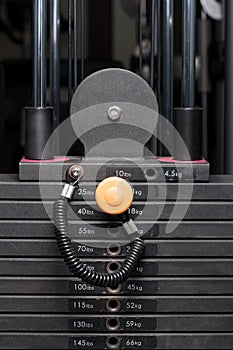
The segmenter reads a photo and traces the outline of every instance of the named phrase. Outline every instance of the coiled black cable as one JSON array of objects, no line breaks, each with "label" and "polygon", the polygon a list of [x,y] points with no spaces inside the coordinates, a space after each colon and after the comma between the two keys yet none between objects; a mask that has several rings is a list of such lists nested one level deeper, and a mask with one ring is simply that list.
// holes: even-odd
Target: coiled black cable
[{"label": "coiled black cable", "polygon": [[56,201],[54,205],[54,220],[56,236],[59,250],[70,270],[75,276],[80,278],[83,281],[95,286],[104,287],[115,288],[124,282],[130,277],[137,266],[140,258],[142,257],[144,250],[145,243],[141,238],[137,238],[132,244],[130,251],[118,271],[111,273],[99,273],[80,261],[76,254],[69,236],[69,229],[67,219],[67,209],[68,201],[65,197]]}]

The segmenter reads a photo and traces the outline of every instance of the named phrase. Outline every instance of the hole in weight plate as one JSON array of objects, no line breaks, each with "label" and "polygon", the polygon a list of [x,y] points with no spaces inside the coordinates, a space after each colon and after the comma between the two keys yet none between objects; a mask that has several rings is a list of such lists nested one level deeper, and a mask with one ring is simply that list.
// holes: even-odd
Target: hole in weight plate
[{"label": "hole in weight plate", "polygon": [[117,337],[112,337],[114,336],[110,337],[107,339],[107,343],[106,344],[108,349],[119,349],[120,345],[120,339]]}]

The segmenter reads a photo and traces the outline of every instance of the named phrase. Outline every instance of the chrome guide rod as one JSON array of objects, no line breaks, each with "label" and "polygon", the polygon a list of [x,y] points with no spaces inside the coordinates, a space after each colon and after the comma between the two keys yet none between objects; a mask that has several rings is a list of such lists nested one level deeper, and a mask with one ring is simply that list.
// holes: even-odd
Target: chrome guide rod
[{"label": "chrome guide rod", "polygon": [[163,5],[163,109],[162,107],[163,116],[170,122],[172,122],[173,110],[173,53],[174,55],[173,48],[173,0],[164,0]]},{"label": "chrome guide rod", "polygon": [[54,118],[53,123],[54,129],[59,126],[60,120],[60,0],[50,0],[50,98],[51,106],[54,107]]},{"label": "chrome guide rod", "polygon": [[34,54],[33,61],[34,70],[33,74],[34,78],[33,87],[33,101],[34,107],[46,107],[46,77],[47,59],[47,55],[46,51],[47,47],[47,29],[46,31],[47,23],[47,0],[34,0]]},{"label": "chrome guide rod", "polygon": [[160,112],[161,106],[161,0],[157,0],[157,96],[158,100],[159,110]]},{"label": "chrome guide rod", "polygon": [[154,88],[154,68],[155,64],[154,60],[155,52],[155,15],[155,0],[152,0],[151,9],[151,61],[150,66],[151,64],[150,85],[153,90]]},{"label": "chrome guide rod", "polygon": [[233,22],[232,18],[233,12],[233,0],[225,0],[225,30],[226,52],[226,67],[225,74],[226,74],[225,81],[225,112],[226,116],[225,123],[225,170],[227,174],[233,174]]},{"label": "chrome guide rod", "polygon": [[74,89],[76,90],[78,86],[78,20],[77,15],[78,17],[78,11],[77,0],[72,0],[74,1],[73,5],[74,13]]},{"label": "chrome guide rod", "polygon": [[81,80],[83,80],[85,76],[85,0],[81,0]]},{"label": "chrome guide rod", "polygon": [[196,0],[182,0],[182,62],[182,107],[192,108],[195,107],[195,67],[196,45]]},{"label": "chrome guide rod", "polygon": [[73,57],[72,36],[72,15],[73,11],[72,4],[72,0],[68,0],[68,109],[70,109],[71,101],[73,93],[73,71],[72,67]]},{"label": "chrome guide rod", "polygon": [[142,76],[143,58],[142,46],[143,38],[143,0],[140,0],[139,5],[139,75]]}]

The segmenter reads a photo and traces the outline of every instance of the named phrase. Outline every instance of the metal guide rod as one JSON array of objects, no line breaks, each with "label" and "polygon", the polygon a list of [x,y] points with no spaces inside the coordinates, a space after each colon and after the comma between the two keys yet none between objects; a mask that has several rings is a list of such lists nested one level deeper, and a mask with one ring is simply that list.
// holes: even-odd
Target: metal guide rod
[{"label": "metal guide rod", "polygon": [[73,8],[72,4],[73,4],[72,0],[68,0],[68,108],[70,108],[71,101],[73,93],[73,71],[72,67],[73,57],[72,36],[72,18]]},{"label": "metal guide rod", "polygon": [[195,78],[196,44],[196,0],[182,0],[182,19],[183,23],[182,34],[182,104],[181,108],[176,108],[174,112],[174,125],[187,148],[188,154],[175,134],[173,136],[173,155],[174,159],[182,161],[196,161],[202,159],[202,109],[198,108],[195,108],[195,93],[196,83]]},{"label": "metal guide rod", "polygon": [[139,75],[142,76],[143,56],[142,48],[143,34],[143,0],[140,0],[139,7]]},{"label": "metal guide rod", "polygon": [[209,75],[209,47],[211,46],[212,30],[212,24],[211,20],[207,16],[207,15],[202,9],[201,14],[201,18],[198,19],[197,24],[197,52],[201,59],[201,64],[200,77],[197,83],[197,88],[201,95],[203,114],[203,120],[202,124],[203,134],[203,155],[207,160],[208,154],[208,94],[211,90],[211,84]]},{"label": "metal guide rod", "polygon": [[153,90],[154,88],[154,64],[155,46],[155,0],[152,0],[151,9],[151,64],[151,68],[150,85]]},{"label": "metal guide rod", "polygon": [[85,76],[85,0],[81,0],[81,80],[83,80]]},{"label": "metal guide rod", "polygon": [[34,59],[33,57],[34,63],[34,70],[33,74],[34,78],[33,87],[33,101],[34,107],[46,107],[46,79],[47,57],[46,51],[47,47],[47,29],[46,31],[47,23],[47,0],[34,0]]},{"label": "metal guide rod", "polygon": [[74,1],[73,5],[74,13],[74,89],[76,90],[78,86],[78,49],[78,19],[77,17],[78,15],[77,0],[72,0]]},{"label": "metal guide rod", "polygon": [[157,0],[157,96],[158,100],[159,110],[160,112],[161,104],[161,0]]},{"label": "metal guide rod", "polygon": [[193,108],[195,105],[195,74],[196,40],[196,0],[182,0],[182,62],[182,107]]},{"label": "metal guide rod", "polygon": [[171,122],[172,122],[173,108],[173,0],[164,0],[163,5],[163,106],[162,111],[165,118]]},{"label": "metal guide rod", "polygon": [[226,76],[225,81],[225,106],[226,110],[225,129],[225,170],[227,174],[233,174],[233,23],[232,19],[233,9],[233,0],[226,0],[225,3],[225,29],[226,51],[226,68],[225,72]]},{"label": "metal guide rod", "polygon": [[53,123],[54,129],[59,125],[60,121],[60,0],[51,0],[50,3],[50,100],[51,104],[54,108],[54,114]]}]

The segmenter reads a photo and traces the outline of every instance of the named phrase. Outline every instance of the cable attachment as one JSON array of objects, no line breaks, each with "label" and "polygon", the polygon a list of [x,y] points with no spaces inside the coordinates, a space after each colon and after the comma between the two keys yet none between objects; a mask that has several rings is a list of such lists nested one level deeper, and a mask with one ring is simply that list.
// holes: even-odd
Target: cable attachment
[{"label": "cable attachment", "polygon": [[76,186],[73,185],[75,184],[70,184],[66,183],[63,188],[61,194],[61,196],[66,198],[68,199],[72,199],[74,191],[75,191],[76,187]]},{"label": "cable attachment", "polygon": [[72,199],[74,192],[79,183],[79,182],[83,176],[83,168],[78,164],[74,164],[69,168],[67,173],[69,178],[73,180],[76,180],[72,183],[66,183],[63,188],[61,193],[61,197],[64,197],[70,200]]},{"label": "cable attachment", "polygon": [[[54,203],[54,217],[55,231],[59,250],[70,270],[74,275],[86,283],[101,287],[105,287],[114,288],[126,281],[132,274],[138,265],[140,258],[143,256],[145,244],[142,238],[136,238],[132,244],[130,250],[122,264],[118,270],[112,273],[100,273],[96,271],[91,267],[80,261],[80,260],[69,236],[69,228],[67,214],[68,201],[72,198],[75,189],[79,181],[79,175],[73,184],[66,183],[61,194],[61,198]],[[98,204],[103,202],[101,197],[106,193],[105,200],[108,205],[105,209],[120,216],[124,227],[128,234],[138,234],[137,228],[133,221],[130,218],[127,211],[127,206],[131,205],[132,201],[132,193],[129,197],[130,191],[129,191],[130,186],[114,178],[107,182],[107,188],[105,188],[106,181],[101,187],[98,186],[96,197],[98,198]],[[117,188],[114,187],[117,183]],[[123,191],[121,196],[121,190]],[[125,198],[125,192],[127,195]],[[115,210],[111,209],[115,207]]]},{"label": "cable attachment", "polygon": [[135,223],[130,217],[128,213],[128,211],[125,212],[119,215],[120,219],[125,230],[128,235],[132,235],[138,232],[138,231],[137,227]]},{"label": "cable attachment", "polygon": [[124,223],[123,222],[123,226],[125,230],[128,235],[131,235],[137,232],[138,231],[136,226],[133,220],[131,218],[130,220]]}]

